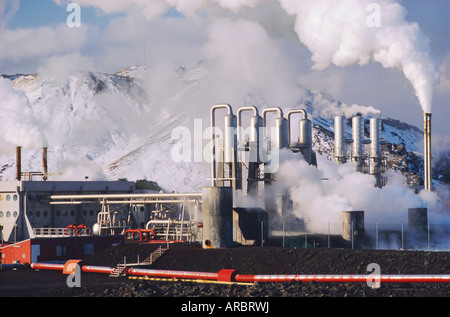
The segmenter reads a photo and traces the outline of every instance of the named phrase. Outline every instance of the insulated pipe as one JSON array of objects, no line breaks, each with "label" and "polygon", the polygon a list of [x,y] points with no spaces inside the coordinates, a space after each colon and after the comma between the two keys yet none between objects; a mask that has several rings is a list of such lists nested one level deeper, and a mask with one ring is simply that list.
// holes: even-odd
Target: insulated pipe
[{"label": "insulated pipe", "polygon": [[157,194],[103,194],[81,195],[53,195],[49,197],[53,200],[60,200],[81,199],[145,199],[147,198],[152,199],[177,198],[182,197],[201,198],[203,194],[199,193],[161,193]]},{"label": "insulated pipe", "polygon": [[32,269],[45,270],[59,270],[63,271],[65,264],[44,263],[32,263],[31,266]]},{"label": "insulated pipe", "polygon": [[[150,200],[142,199],[144,200],[105,200],[106,205],[107,204],[164,204],[187,203],[193,203],[197,202],[202,199],[189,199],[167,200],[160,200],[156,199]],[[97,204],[100,202],[96,201],[97,202],[89,201],[91,202],[81,201],[71,200],[69,201],[64,201],[50,202],[50,205],[70,205],[93,204]]]},{"label": "insulated pipe", "polygon": [[90,266],[86,265],[88,266],[82,266],[82,272],[91,273],[107,274],[111,274],[114,270],[114,268],[99,266]]},{"label": "insulated pipe", "polygon": [[[208,280],[221,280],[224,276],[231,281],[252,283],[255,282],[286,282],[290,281],[311,282],[364,282],[376,280],[381,283],[402,283],[406,282],[413,283],[450,283],[450,274],[435,274],[413,275],[377,275],[373,274],[367,275],[326,274],[290,275],[286,274],[260,275],[248,275],[238,274],[233,270],[222,270],[217,273],[168,270],[130,268],[125,270],[125,274],[136,276],[147,276],[173,278],[205,279]],[[99,266],[82,266],[82,272],[109,274],[114,270],[114,268]],[[32,269],[64,270],[64,264],[36,263],[31,263]]]},{"label": "insulated pipe", "polygon": [[[278,118],[276,118],[276,127],[278,128],[276,140],[279,151],[280,150],[285,147],[288,147],[287,140],[287,128],[285,121],[287,121],[283,116],[283,112],[281,108],[279,107],[274,107],[272,108],[267,108],[262,111],[263,123],[263,135],[264,141],[265,141],[267,134],[266,130],[267,126],[267,123],[266,116],[268,112],[278,112]],[[267,161],[267,157],[266,160],[264,161]]]},{"label": "insulated pipe", "polygon": [[252,106],[250,107],[242,107],[238,109],[237,116],[237,139],[239,143],[242,139],[242,134],[243,132],[241,115],[243,111],[253,111],[253,116],[251,121],[250,128],[249,142],[250,142],[256,145],[256,148],[251,149],[252,152],[250,156],[251,156],[250,162],[255,162],[259,161],[258,156],[260,143],[259,136],[259,130],[261,122],[261,118],[256,107]]},{"label": "insulated pipe", "polygon": [[295,109],[297,110],[292,110],[287,113],[287,117],[288,133],[288,143],[290,146],[291,140],[291,131],[290,116],[295,113],[302,113],[303,115],[303,120],[307,120],[308,118],[306,110],[302,109]]},{"label": "insulated pipe", "polygon": [[197,272],[184,271],[166,270],[145,269],[131,268],[126,271],[127,274],[135,276],[147,276],[171,278],[181,278],[198,279],[217,280],[219,273]]},{"label": "insulated pipe", "polygon": [[368,275],[322,275],[324,274],[316,275],[313,274],[309,275],[238,275],[235,276],[236,282],[245,282],[249,283],[256,282],[287,282],[291,281],[310,282],[366,282],[375,280],[381,283],[402,283],[406,282],[413,283],[450,283],[450,275],[376,275],[372,274]]},{"label": "insulated pipe", "polygon": [[213,186],[217,185],[216,184],[216,172],[215,147],[215,112],[217,109],[221,109],[225,108],[228,112],[227,115],[231,115],[233,114],[231,106],[228,104],[220,104],[218,105],[214,105],[211,109],[211,115],[210,113],[211,119],[211,163],[212,185]]},{"label": "insulated pipe", "polygon": [[238,109],[237,114],[237,131],[238,141],[242,140],[241,139],[241,128],[242,128],[241,124],[242,120],[241,119],[241,115],[243,111],[253,111],[253,116],[258,117],[259,115],[258,110],[256,107],[252,106],[250,107],[242,107]]}]

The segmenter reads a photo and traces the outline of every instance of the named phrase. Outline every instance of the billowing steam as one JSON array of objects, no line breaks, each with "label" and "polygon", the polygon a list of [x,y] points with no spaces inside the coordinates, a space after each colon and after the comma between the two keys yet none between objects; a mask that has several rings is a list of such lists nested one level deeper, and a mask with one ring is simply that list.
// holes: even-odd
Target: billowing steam
[{"label": "billowing steam", "polygon": [[[300,40],[305,44],[312,53],[312,59],[315,63],[314,69],[323,69],[332,64],[343,67],[357,63],[361,65],[367,64],[372,60],[381,63],[384,68],[397,68],[401,69],[414,88],[424,113],[431,113],[433,89],[437,79],[437,74],[433,60],[430,53],[429,40],[423,33],[417,23],[410,23],[405,20],[406,10],[399,4],[391,0],[376,1],[377,6],[373,7],[373,0],[339,0],[335,1],[321,0],[316,1],[302,0],[279,0],[283,7],[288,13],[297,16],[295,28]],[[379,15],[374,17],[374,21],[371,21],[371,15]]]},{"label": "billowing steam", "polygon": [[[424,112],[431,113],[431,109],[434,85],[438,78],[435,62],[430,53],[429,40],[417,24],[406,21],[406,9],[394,0],[382,0],[375,2],[371,0],[319,0],[315,1],[305,0],[279,0],[282,7],[288,14],[296,16],[295,30],[300,40],[311,51],[315,69],[323,69],[332,64],[342,67],[354,64],[365,65],[372,61],[376,61],[386,68],[396,68],[400,69],[413,86],[417,97]],[[149,1],[129,0],[115,0],[111,1],[91,0],[78,0],[78,4],[98,7],[106,13],[129,12],[141,12],[148,20],[152,20],[166,13],[172,8],[187,16],[192,16],[201,10],[212,12],[217,7],[235,12],[244,9],[256,7],[263,0],[195,0],[191,1],[173,0],[153,0]],[[62,4],[63,0],[54,0],[57,4]]]},{"label": "billowing steam", "polygon": [[37,115],[34,112],[27,97],[24,93],[17,90],[11,87],[10,80],[0,77],[0,114],[3,119],[3,121],[0,127],[0,152],[9,147],[13,148],[19,144],[29,148],[35,148],[47,146],[47,141],[39,126],[35,124]]}]

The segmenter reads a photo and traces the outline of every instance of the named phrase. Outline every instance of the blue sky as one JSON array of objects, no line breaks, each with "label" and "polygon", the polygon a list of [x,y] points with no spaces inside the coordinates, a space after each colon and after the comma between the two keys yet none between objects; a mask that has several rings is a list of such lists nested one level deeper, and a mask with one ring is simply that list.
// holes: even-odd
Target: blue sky
[{"label": "blue sky", "polygon": [[[32,28],[44,26],[54,26],[58,24],[65,23],[70,12],[66,11],[66,6],[57,4],[52,0],[20,0],[20,8],[11,20],[8,26],[13,29],[18,28]],[[106,26],[111,19],[118,15],[108,15],[103,13],[100,9],[94,7],[86,6],[82,8],[82,15],[81,19],[86,23],[102,26]]]},{"label": "blue sky", "polygon": [[[207,58],[219,58],[228,65],[228,70],[241,63],[237,73],[248,68],[259,78],[274,75],[282,77],[271,67],[271,74],[262,73],[255,57],[245,54],[252,50],[266,51],[260,57],[273,65],[280,65],[284,72],[297,79],[305,88],[321,90],[346,103],[373,106],[384,114],[416,125],[421,128],[422,122],[418,101],[410,84],[399,70],[382,68],[377,62],[361,66],[356,63],[345,67],[332,65],[322,70],[313,70],[313,54],[304,43],[300,42],[295,31],[295,16],[282,9],[277,0],[241,0],[242,7],[227,7],[217,0],[176,1],[178,8],[171,7],[163,0],[145,2],[153,5],[136,5],[135,0],[80,0],[82,28],[68,28],[65,23],[69,13],[65,10],[69,1],[37,0],[0,0],[0,73],[28,73],[61,67],[68,64],[85,69],[91,68],[95,71],[113,72],[128,66],[137,64],[191,66]],[[431,53],[436,60],[441,82],[435,86],[433,100],[434,130],[444,136],[448,136],[447,120],[450,116],[449,106],[450,91],[450,38],[448,34],[450,27],[450,0],[405,0],[399,2],[406,10],[406,20],[411,23],[417,22],[424,34],[429,38]],[[227,40],[229,30],[237,30],[230,23],[219,24],[223,21],[246,21],[254,36],[267,45],[253,43],[246,48],[245,40],[240,41],[239,34],[235,34],[236,41],[231,40],[229,45],[239,47],[242,52],[241,59],[232,60],[230,54],[222,56],[219,48],[223,41],[213,39],[212,33]],[[248,61],[242,63],[242,57],[250,56]],[[249,75],[243,72],[240,77]],[[229,80],[233,74],[227,74]],[[290,0],[279,0],[286,3]],[[195,7],[199,3],[204,5]]]}]

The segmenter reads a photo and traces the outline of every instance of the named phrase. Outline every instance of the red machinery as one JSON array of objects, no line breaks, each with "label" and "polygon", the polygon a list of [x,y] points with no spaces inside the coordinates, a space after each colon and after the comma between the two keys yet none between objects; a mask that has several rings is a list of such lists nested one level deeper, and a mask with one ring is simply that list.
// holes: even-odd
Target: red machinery
[{"label": "red machinery", "polygon": [[81,234],[82,230],[84,230],[84,234],[87,234],[88,230],[88,227],[86,225],[82,224],[78,225],[72,224],[67,226],[65,231],[65,235],[68,235],[68,231],[71,230],[75,230],[75,236],[79,236],[77,235]]},{"label": "red machinery", "polygon": [[156,237],[156,232],[152,229],[129,229],[124,232],[126,242],[149,242],[150,240],[154,240]]}]

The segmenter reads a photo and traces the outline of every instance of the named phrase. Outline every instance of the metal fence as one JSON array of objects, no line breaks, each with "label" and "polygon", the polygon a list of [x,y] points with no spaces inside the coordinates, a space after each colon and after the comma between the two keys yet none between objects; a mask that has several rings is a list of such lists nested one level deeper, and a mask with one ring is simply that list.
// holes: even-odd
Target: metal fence
[{"label": "metal fence", "polygon": [[[270,238],[277,240],[277,245],[313,248],[318,247],[337,248],[341,247],[350,248],[379,249],[404,250],[450,251],[450,224],[427,224],[420,226],[403,223],[366,223],[363,230],[359,230],[356,225],[351,227],[351,234],[344,239],[343,234],[343,224],[330,222],[326,223],[309,223],[305,222],[300,224],[282,223],[270,227]],[[262,239],[261,245],[268,245],[270,239]]]}]

